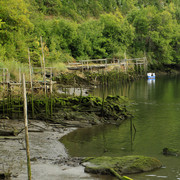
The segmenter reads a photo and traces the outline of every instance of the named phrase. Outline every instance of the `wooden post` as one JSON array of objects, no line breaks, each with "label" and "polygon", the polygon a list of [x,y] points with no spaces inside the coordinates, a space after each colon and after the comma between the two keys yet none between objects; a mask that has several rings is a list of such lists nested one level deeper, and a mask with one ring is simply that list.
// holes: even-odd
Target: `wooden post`
[{"label": "wooden post", "polygon": [[42,58],[40,54],[40,58],[41,68],[41,72],[43,75],[43,67]]},{"label": "wooden post", "polygon": [[3,68],[2,81],[4,85],[5,77],[5,69]]},{"label": "wooden post", "polygon": [[29,180],[31,180],[31,167],[30,158],[29,143],[28,129],[28,125],[27,112],[27,102],[26,91],[25,76],[23,73],[23,89],[24,105],[24,113],[25,129],[25,135],[26,147],[27,163],[28,179]]},{"label": "wooden post", "polygon": [[136,59],[136,73],[138,73],[138,64]]},{"label": "wooden post", "polygon": [[10,77],[10,72],[9,74],[7,69],[7,77],[6,82],[9,83]]},{"label": "wooden post", "polygon": [[50,74],[50,94],[52,94],[53,87],[52,78],[52,69],[51,67]]},{"label": "wooden post", "polygon": [[127,71],[127,61],[126,52],[126,50],[124,54],[125,60],[125,74]]},{"label": "wooden post", "polygon": [[146,75],[147,71],[147,61],[146,57],[142,58],[144,59],[144,72]]},{"label": "wooden post", "polygon": [[5,69],[3,67],[3,91],[4,93],[5,85]]},{"label": "wooden post", "polygon": [[34,119],[34,107],[33,94],[33,82],[32,73],[32,69],[30,57],[30,52],[28,47],[28,53],[29,67],[29,77],[30,81],[31,95],[32,109],[32,116]]},{"label": "wooden post", "polygon": [[83,73],[83,59],[81,62],[82,70]]},{"label": "wooden post", "polygon": [[21,83],[21,68],[19,68],[19,83]]},{"label": "wooden post", "polygon": [[28,53],[29,67],[29,71],[30,85],[32,91],[32,71],[30,59],[30,52],[28,47]]},{"label": "wooden post", "polygon": [[124,66],[125,64],[125,74],[127,71],[127,61],[126,63],[127,60],[125,58],[124,62],[125,60]]},{"label": "wooden post", "polygon": [[3,117],[5,113],[5,70],[3,68],[3,95],[2,93],[3,101]]},{"label": "wooden post", "polygon": [[44,90],[46,96],[46,75],[45,64],[45,60],[44,56],[43,45],[42,38],[41,36],[41,41],[42,55],[43,64],[44,78]]}]

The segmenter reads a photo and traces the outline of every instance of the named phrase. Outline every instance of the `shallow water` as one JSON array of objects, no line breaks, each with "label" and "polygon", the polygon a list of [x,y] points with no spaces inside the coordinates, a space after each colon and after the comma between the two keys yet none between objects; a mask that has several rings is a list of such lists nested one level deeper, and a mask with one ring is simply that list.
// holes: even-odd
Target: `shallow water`
[{"label": "shallow water", "polygon": [[159,77],[154,81],[149,81],[146,79],[139,80],[135,82],[127,84],[123,86],[117,83],[104,89],[99,88],[94,91],[93,95],[100,96],[102,97],[102,93],[104,90],[105,95],[124,95],[133,101],[133,112],[135,116],[133,120],[136,130],[136,132],[130,133],[130,121],[126,121],[120,126],[97,126],[92,128],[80,129],[65,136],[62,140],[69,152],[70,156],[99,156],[103,155],[110,156],[120,156],[137,154],[155,157],[163,163],[163,167],[156,171],[132,175],[128,175],[136,180],[155,180],[159,179],[174,180],[180,179],[180,157],[162,156],[162,149],[165,147],[180,149],[180,145],[179,141],[180,137],[180,76],[169,77],[163,76],[164,77]]}]

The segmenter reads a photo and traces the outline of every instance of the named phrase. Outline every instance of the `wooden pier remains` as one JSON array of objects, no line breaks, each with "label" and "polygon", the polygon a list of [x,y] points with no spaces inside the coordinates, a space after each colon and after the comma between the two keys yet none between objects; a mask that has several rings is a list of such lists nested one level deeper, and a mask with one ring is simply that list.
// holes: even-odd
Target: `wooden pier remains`
[{"label": "wooden pier remains", "polygon": [[125,59],[119,60],[121,59],[99,59],[85,60],[81,60],[78,62],[73,63],[69,63],[67,67],[70,70],[79,70],[83,71],[86,70],[101,69],[105,69],[111,66],[111,67],[113,66],[119,68],[125,72],[127,72],[129,67],[132,67],[137,69],[141,69],[143,68],[146,73],[147,69],[147,61],[146,57],[142,57],[144,58],[139,58]]},{"label": "wooden pier remains", "polygon": [[[23,83],[22,78],[22,73],[20,68],[19,71],[19,76],[18,80],[14,80],[10,79],[10,75],[7,68],[3,68],[1,69],[0,70],[0,104],[4,108],[0,109],[0,115],[3,117],[12,117],[14,114],[16,117],[20,117],[20,113],[21,115],[23,111],[23,104],[21,103],[23,98],[22,93],[22,87]],[[26,87],[29,98],[29,101],[31,101],[31,115],[33,118],[34,114],[34,99],[37,93],[37,92],[41,92],[42,95],[44,90],[44,101],[47,102],[47,97],[51,97],[53,93],[53,86],[56,82],[55,83],[52,79],[53,77],[52,73],[53,69],[52,67],[45,67],[42,73],[41,67],[38,67],[34,68],[30,66],[29,73],[29,81],[26,81]],[[52,114],[52,107],[51,109],[47,108],[47,114]],[[48,76],[45,79],[43,78],[44,74]],[[46,105],[48,108],[48,103]]]}]

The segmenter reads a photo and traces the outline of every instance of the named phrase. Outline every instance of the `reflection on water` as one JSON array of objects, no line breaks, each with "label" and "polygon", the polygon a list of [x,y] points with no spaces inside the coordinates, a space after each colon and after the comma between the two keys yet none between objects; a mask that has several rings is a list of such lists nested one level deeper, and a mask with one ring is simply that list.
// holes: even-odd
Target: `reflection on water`
[{"label": "reflection on water", "polygon": [[155,79],[148,79],[147,81],[149,85],[151,85],[155,84]]},{"label": "reflection on water", "polygon": [[135,117],[132,122],[130,121],[125,121],[120,127],[111,125],[105,126],[99,126],[91,128],[81,129],[70,134],[62,139],[71,156],[99,156],[103,155],[110,156],[139,155],[153,156],[162,161],[164,167],[159,170],[129,176],[137,180],[156,180],[162,179],[173,180],[180,179],[180,157],[162,156],[162,149],[165,147],[170,147],[180,149],[180,145],[179,141],[180,137],[180,76],[175,77],[160,77],[153,81],[148,81],[145,79],[123,85],[115,84],[113,86],[104,88],[100,87],[94,91],[94,95],[98,96],[102,96],[104,90],[105,96],[109,94],[114,95],[124,95],[130,98],[133,102],[133,108]]}]

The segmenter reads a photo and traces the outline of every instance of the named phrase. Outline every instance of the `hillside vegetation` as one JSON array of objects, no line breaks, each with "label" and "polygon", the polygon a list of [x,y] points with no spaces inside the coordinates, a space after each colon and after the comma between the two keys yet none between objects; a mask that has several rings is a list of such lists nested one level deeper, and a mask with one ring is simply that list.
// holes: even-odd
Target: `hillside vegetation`
[{"label": "hillside vegetation", "polygon": [[30,48],[31,55],[31,59],[35,65],[40,65],[40,56],[42,53],[41,48],[40,37],[42,36],[46,62],[50,64],[60,62],[66,62],[83,59],[88,59],[113,57],[124,58],[124,53],[129,57],[142,57],[146,55],[150,63],[157,64],[170,64],[179,63],[180,59],[180,0],[88,0],[2,0],[0,2],[0,67],[3,67],[3,61],[10,61],[14,60],[23,63],[28,63],[28,48]]}]

